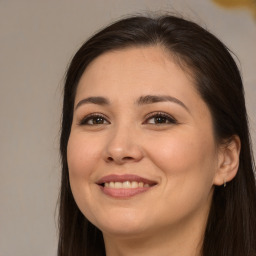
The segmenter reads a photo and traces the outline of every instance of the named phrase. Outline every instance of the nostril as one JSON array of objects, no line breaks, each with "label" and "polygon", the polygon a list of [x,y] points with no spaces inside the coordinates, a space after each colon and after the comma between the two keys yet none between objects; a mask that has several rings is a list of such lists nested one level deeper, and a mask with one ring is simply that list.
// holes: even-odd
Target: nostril
[{"label": "nostril", "polygon": [[114,160],[112,157],[108,157],[107,160],[110,162]]},{"label": "nostril", "polygon": [[124,157],[123,160],[133,160],[133,158],[131,157]]},{"label": "nostril", "polygon": [[132,157],[126,156],[128,157],[120,157],[122,158],[116,157],[112,157],[110,155],[107,159],[108,162],[116,162],[123,163],[125,162],[134,160],[134,158]]}]

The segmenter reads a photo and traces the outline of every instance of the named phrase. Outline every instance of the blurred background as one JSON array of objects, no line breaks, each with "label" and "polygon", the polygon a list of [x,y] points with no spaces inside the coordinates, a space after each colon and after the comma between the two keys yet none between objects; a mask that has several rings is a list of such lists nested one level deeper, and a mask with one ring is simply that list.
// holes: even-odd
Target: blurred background
[{"label": "blurred background", "polygon": [[57,249],[57,213],[56,209],[60,182],[60,165],[58,147],[63,80],[65,71],[72,56],[81,44],[93,33],[114,20],[131,14],[153,12],[160,13],[168,11],[181,14],[207,28],[223,41],[239,58],[238,64],[241,70],[244,82],[254,148],[256,143],[256,0],[250,0],[122,0],[64,0],[60,1],[48,0],[0,0],[0,136],[0,256],[55,256]]}]

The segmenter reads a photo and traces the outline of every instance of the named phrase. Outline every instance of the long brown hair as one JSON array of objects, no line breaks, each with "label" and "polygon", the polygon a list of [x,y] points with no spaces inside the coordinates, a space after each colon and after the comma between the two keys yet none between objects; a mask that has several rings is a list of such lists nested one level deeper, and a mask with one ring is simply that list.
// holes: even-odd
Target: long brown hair
[{"label": "long brown hair", "polygon": [[216,141],[220,142],[235,135],[239,136],[241,143],[240,163],[238,172],[235,178],[224,187],[215,187],[213,198],[205,233],[202,249],[202,256],[256,256],[256,189],[254,172],[255,168],[250,141],[242,80],[236,64],[226,46],[213,35],[195,23],[176,17],[167,15],[155,18],[138,16],[120,20],[100,31],[83,44],[73,58],[67,71],[64,92],[60,149],[62,161],[62,175],[59,210],[59,237],[58,256],[90,256],[105,255],[104,241],[101,231],[88,221],[82,214],[75,203],[70,187],[67,160],[67,145],[70,133],[73,115],[74,100],[78,83],[87,66],[98,56],[108,51],[135,46],[161,45],[170,52],[178,64],[191,72],[196,82],[196,88],[210,109],[214,123],[214,130]]}]

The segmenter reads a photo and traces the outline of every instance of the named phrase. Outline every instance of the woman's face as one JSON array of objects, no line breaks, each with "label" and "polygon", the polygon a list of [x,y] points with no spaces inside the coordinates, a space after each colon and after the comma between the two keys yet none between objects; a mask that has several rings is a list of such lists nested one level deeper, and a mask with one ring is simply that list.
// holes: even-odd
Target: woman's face
[{"label": "woman's face", "polygon": [[120,50],[106,53],[100,56],[91,63],[84,73],[79,83],[75,99],[74,114],[67,154],[71,187],[76,203],[84,215],[105,234],[119,235],[134,235],[149,234],[153,232],[168,232],[177,226],[190,225],[196,229],[197,224],[206,220],[212,196],[214,179],[218,165],[216,146],[213,135],[213,127],[210,111],[195,89],[193,79],[172,60],[171,56],[159,47],[143,47]]}]

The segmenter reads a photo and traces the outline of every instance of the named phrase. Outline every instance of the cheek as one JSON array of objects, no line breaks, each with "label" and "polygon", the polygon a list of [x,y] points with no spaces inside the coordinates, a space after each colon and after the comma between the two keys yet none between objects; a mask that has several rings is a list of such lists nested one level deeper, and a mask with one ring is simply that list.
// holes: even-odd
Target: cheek
[{"label": "cheek", "polygon": [[96,142],[89,140],[78,134],[73,134],[71,133],[68,143],[67,150],[67,158],[70,176],[73,177],[79,176],[80,177],[88,177],[93,171],[93,169],[99,158],[99,146]]},{"label": "cheek", "polygon": [[70,184],[73,196],[75,200],[77,205],[81,211],[86,216],[91,214],[90,209],[84,206],[93,204],[91,195],[91,185],[94,181],[93,180],[92,175],[99,161],[99,145],[93,141],[85,138],[79,133],[71,133],[68,143],[67,150],[67,157],[69,173]]},{"label": "cheek", "polygon": [[[151,158],[158,169],[164,175],[163,182],[163,191],[161,199],[162,203],[158,205],[158,209],[168,213],[165,217],[169,219],[169,212],[172,212],[173,218],[179,219],[182,215],[186,216],[209,204],[212,193],[212,185],[215,169],[215,150],[211,139],[206,141],[203,139],[200,140],[198,136],[193,137],[190,132],[190,136],[175,136],[167,140],[166,138],[159,138],[154,142],[156,150],[150,152]],[[166,205],[168,205],[168,211],[166,211]]]},{"label": "cheek", "polygon": [[194,185],[206,182],[207,185],[211,184],[215,170],[216,160],[214,142],[212,136],[208,134],[200,134],[196,132],[195,133],[189,132],[191,133],[185,133],[175,134],[175,136],[169,136],[159,137],[155,140],[150,142],[155,146],[150,148],[159,149],[150,151],[151,158],[159,169],[162,170],[167,179],[166,180],[174,185],[179,183],[179,186],[192,184]]}]

